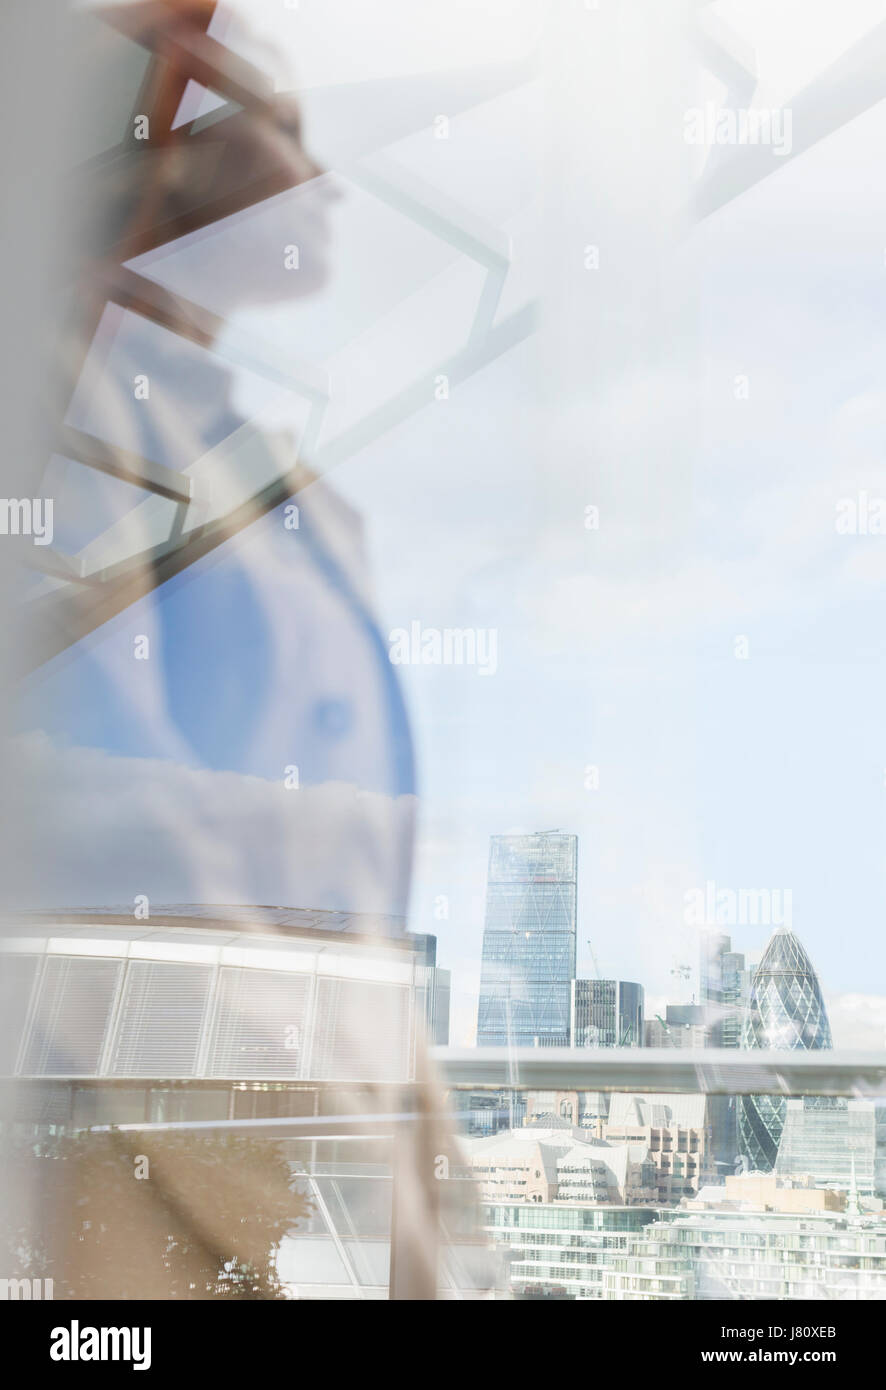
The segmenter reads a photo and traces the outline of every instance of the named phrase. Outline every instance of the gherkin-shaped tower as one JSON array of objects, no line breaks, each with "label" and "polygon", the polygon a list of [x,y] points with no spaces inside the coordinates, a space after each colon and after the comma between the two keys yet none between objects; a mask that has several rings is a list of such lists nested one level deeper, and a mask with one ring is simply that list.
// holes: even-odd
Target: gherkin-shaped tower
[{"label": "gherkin-shaped tower", "polygon": [[[781,1050],[817,1050],[832,1048],[830,1027],[817,976],[809,957],[796,935],[786,927],[780,927],[771,938],[753,978],[742,1032],[742,1047],[750,1049]],[[739,1130],[740,1148],[753,1170],[770,1171],[774,1166],[785,1118],[786,1102],[785,1097],[745,1096],[739,1098]],[[815,1105],[815,1101],[806,1100],[807,1106]]]}]

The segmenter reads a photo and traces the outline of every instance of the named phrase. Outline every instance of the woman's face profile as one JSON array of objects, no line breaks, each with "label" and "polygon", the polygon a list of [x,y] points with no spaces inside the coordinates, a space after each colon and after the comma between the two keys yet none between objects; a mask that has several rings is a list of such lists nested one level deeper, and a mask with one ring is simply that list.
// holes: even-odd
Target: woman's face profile
[{"label": "woman's face profile", "polygon": [[157,36],[157,6],[137,4],[127,12],[129,33],[139,33],[139,11],[153,27],[150,42],[160,56],[160,74],[155,89],[155,109],[164,112],[163,122],[154,121],[149,141],[132,172],[132,188],[122,201],[128,212],[121,220],[122,245],[151,246],[123,260],[146,274],[173,256],[187,272],[188,298],[224,317],[240,308],[285,302],[316,293],[329,279],[330,203],[339,197],[332,174],[325,172],[304,149],[299,105],[290,94],[271,97],[202,125],[189,119],[177,123],[195,83],[207,90],[187,64],[193,43],[205,40],[207,6],[186,0],[166,6],[163,34]]}]

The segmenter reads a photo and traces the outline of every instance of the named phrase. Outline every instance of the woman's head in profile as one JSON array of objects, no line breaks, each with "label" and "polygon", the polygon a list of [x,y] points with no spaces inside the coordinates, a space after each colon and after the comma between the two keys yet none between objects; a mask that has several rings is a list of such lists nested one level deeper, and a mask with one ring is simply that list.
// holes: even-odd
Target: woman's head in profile
[{"label": "woman's head in profile", "polygon": [[[89,167],[80,194],[88,221],[87,243],[90,259],[103,268],[145,259],[149,264],[175,247],[188,274],[184,296],[224,317],[238,308],[298,298],[321,289],[328,276],[328,205],[335,197],[331,179],[304,149],[299,106],[290,94],[276,95],[264,73],[239,55],[248,40],[238,31],[237,52],[214,36],[225,29],[216,0],[138,0],[132,4],[102,8],[101,19],[151,54],[141,90],[133,91],[131,127],[120,132],[119,155]],[[113,63],[119,48],[110,48],[105,62]]]}]

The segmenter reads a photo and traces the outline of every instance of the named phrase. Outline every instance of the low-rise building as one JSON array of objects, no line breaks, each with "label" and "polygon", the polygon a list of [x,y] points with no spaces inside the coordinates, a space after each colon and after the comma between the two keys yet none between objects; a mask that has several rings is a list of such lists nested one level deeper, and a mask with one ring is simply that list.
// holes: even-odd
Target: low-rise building
[{"label": "low-rise building", "polygon": [[[589,1206],[577,1203],[537,1204],[497,1202],[483,1205],[484,1228],[493,1236],[497,1247],[508,1255],[511,1292],[519,1299],[564,1298],[576,1300],[602,1299],[614,1276],[616,1263],[627,1258],[633,1243],[658,1214],[650,1207]],[[693,1275],[682,1258],[672,1279],[666,1273],[658,1273],[656,1295],[663,1298],[688,1299],[693,1297]]]},{"label": "low-rise building", "polygon": [[608,1120],[601,1126],[602,1136],[613,1144],[641,1144],[647,1146],[650,1161],[655,1166],[657,1202],[664,1206],[695,1195],[700,1187],[714,1178],[717,1172],[713,1157],[706,1095],[700,1094],[619,1094],[611,1096]]},{"label": "low-rise building", "polygon": [[574,1091],[530,1091],[525,1094],[525,1124],[551,1128],[562,1127],[588,1129],[599,1135],[599,1125],[608,1118],[609,1103],[607,1093],[594,1091]]},{"label": "low-rise building", "polygon": [[777,1212],[797,1214],[823,1212],[844,1212],[847,1206],[847,1194],[816,1186],[814,1180],[808,1176],[787,1179],[783,1182],[773,1173],[745,1173],[727,1176],[721,1185],[702,1187],[695,1198],[688,1199],[684,1204],[688,1210],[727,1209],[738,1211]]},{"label": "low-rise building", "polygon": [[609,1205],[593,1206],[576,1202],[530,1203],[524,1201],[483,1203],[484,1228],[508,1260],[508,1280],[514,1297],[642,1301],[684,1299],[713,1300],[886,1300],[886,1220],[881,1216],[856,1217],[823,1211],[813,1215],[766,1211],[694,1211]]},{"label": "low-rise building", "polygon": [[705,1024],[698,1022],[672,1021],[670,1017],[671,1010],[669,1005],[668,1015],[664,1020],[657,1016],[651,1020],[646,1020],[644,1027],[644,1038],[645,1046],[651,1048],[666,1048],[675,1047],[700,1049],[708,1046],[709,1030]]},{"label": "low-rise building", "polygon": [[647,1300],[663,1298],[660,1286],[678,1279],[681,1271],[692,1277],[693,1297],[702,1300],[886,1300],[886,1223],[880,1218],[849,1219],[835,1215],[798,1216],[779,1213],[707,1212],[695,1214],[661,1213],[662,1219],[648,1225],[608,1262],[602,1279],[604,1299]]},{"label": "low-rise building", "polygon": [[483,1138],[469,1138],[463,1141],[468,1173],[477,1182],[481,1199],[548,1204],[563,1201],[587,1203],[631,1205],[653,1202],[656,1195],[655,1173],[644,1144],[614,1144],[579,1129],[542,1129],[526,1127]]}]

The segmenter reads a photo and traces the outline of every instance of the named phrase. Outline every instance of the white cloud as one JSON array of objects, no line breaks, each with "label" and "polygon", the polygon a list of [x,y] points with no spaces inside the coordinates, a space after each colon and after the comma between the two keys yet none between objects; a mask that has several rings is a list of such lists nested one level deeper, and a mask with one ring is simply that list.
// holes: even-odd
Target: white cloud
[{"label": "white cloud", "polygon": [[882,1051],[886,1045],[886,996],[850,993],[826,997],[826,1004],[835,1048],[870,1050]]},{"label": "white cloud", "polygon": [[341,781],[292,790],[258,777],[188,767],[168,761],[117,756],[91,748],[59,748],[42,732],[16,739],[10,750],[11,778],[17,797],[17,818],[10,830],[7,902],[12,905],[59,906],[118,904],[145,893],[154,902],[253,903],[385,913],[403,912],[411,854],[414,798],[367,793]]}]

